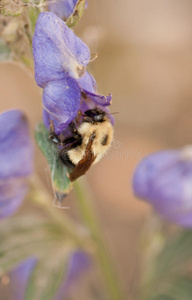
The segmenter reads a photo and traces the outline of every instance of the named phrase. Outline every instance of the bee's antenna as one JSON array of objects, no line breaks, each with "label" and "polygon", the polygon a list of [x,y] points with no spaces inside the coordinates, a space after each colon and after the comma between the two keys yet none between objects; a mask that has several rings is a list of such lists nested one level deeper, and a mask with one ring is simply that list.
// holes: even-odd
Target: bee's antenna
[{"label": "bee's antenna", "polygon": [[91,63],[97,59],[98,55],[98,53],[96,52],[92,54],[94,54],[94,56],[93,57],[88,60],[90,61],[84,61],[84,63]]},{"label": "bee's antenna", "polygon": [[120,112],[114,112],[112,113],[106,113],[107,115],[118,114]]},{"label": "bee's antenna", "polygon": [[94,57],[90,58],[89,63],[91,63],[97,59],[98,57],[98,53],[96,51],[94,54]]}]

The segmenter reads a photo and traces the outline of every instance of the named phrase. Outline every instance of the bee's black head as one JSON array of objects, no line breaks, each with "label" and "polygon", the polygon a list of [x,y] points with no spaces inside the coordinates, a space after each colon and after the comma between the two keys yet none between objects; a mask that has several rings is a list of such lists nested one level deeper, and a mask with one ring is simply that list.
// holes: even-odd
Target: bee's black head
[{"label": "bee's black head", "polygon": [[106,114],[106,112],[97,108],[93,109],[91,109],[84,112],[84,116],[83,121],[92,123],[99,122],[103,122],[104,120],[104,118]]}]

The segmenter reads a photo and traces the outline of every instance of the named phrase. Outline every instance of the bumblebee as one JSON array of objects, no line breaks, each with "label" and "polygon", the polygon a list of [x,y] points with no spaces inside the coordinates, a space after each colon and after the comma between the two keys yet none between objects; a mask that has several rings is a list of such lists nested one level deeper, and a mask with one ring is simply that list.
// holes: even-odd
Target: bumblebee
[{"label": "bumblebee", "polygon": [[82,120],[79,126],[77,126],[74,121],[69,124],[70,136],[63,139],[60,135],[56,135],[54,129],[53,123],[51,123],[50,128],[50,133],[49,138],[55,143],[61,146],[59,154],[60,158],[65,165],[72,170],[69,175],[70,181],[74,181],[79,177],[85,174],[92,164],[94,164],[98,162],[106,152],[110,146],[113,138],[113,129],[110,118],[106,112],[97,108],[85,111],[82,115]]}]

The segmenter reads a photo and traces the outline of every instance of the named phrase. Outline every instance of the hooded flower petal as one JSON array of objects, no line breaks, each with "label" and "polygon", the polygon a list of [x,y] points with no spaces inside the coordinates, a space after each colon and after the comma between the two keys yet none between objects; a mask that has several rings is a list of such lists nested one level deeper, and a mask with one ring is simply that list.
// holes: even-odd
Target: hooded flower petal
[{"label": "hooded flower petal", "polygon": [[65,79],[59,81],[55,81],[47,83],[44,89],[43,96],[43,103],[44,109],[47,113],[44,113],[44,122],[46,127],[49,128],[50,120],[54,120],[53,121],[55,128],[55,133],[59,134],[67,127],[76,116],[80,106],[81,94],[80,88],[77,83],[74,79],[70,77],[66,77]]},{"label": "hooded flower petal", "polygon": [[111,104],[112,97],[110,94],[106,97],[102,95],[97,94],[96,90],[97,88],[95,79],[87,72],[85,72],[85,74],[79,79],[78,80],[79,85],[84,93],[85,97],[86,97],[93,101],[95,105],[108,106]]},{"label": "hooded flower petal", "polygon": [[102,95],[100,95],[86,91],[85,89],[84,91],[88,98],[95,102],[96,105],[105,106],[109,106],[111,103],[112,97],[110,93],[107,97],[106,97]]},{"label": "hooded flower petal", "polygon": [[58,0],[52,1],[54,0],[48,0],[48,5],[49,11],[53,12],[55,14],[59,17],[63,19],[65,21],[72,15],[75,7],[78,1],[79,0]]},{"label": "hooded flower petal", "polygon": [[44,88],[43,97],[43,107],[44,105],[43,117],[44,123],[48,130],[51,119],[54,124],[56,134],[59,134],[64,131],[67,127],[75,118],[79,110],[83,112],[88,109],[91,109],[97,107],[107,111],[105,107],[111,104],[111,95],[107,96],[107,97],[99,95],[96,90],[96,83],[94,79],[89,73],[84,70],[89,61],[90,57],[89,49],[67,26],[62,20],[52,13],[42,13],[39,15],[33,40],[33,50],[35,65],[35,75],[36,81],[39,86]]},{"label": "hooded flower petal", "polygon": [[72,286],[77,284],[77,281],[82,274],[90,267],[91,263],[90,257],[84,252],[82,251],[77,251],[73,253],[69,262],[68,268],[67,275],[65,275],[65,279],[63,284],[58,291],[54,300],[60,300],[67,299],[69,293]]},{"label": "hooded flower petal", "polygon": [[170,150],[168,151],[161,151],[148,156],[139,164],[135,172],[133,180],[133,188],[136,196],[150,202],[156,211],[164,217],[173,222],[186,227],[192,227],[192,156],[189,156],[187,150]]},{"label": "hooded flower petal", "polygon": [[25,116],[21,111],[17,110],[12,110],[5,112],[0,115],[0,164],[0,181],[2,180],[9,179],[15,177],[23,177],[28,175],[32,172],[33,168],[33,149],[31,140],[29,136],[29,130],[27,120]]},{"label": "hooded flower petal", "polygon": [[17,110],[12,110],[4,113],[0,115],[0,167],[0,218],[8,216],[14,213],[20,205],[27,191],[26,178],[33,170],[33,148],[31,140],[30,140],[28,124],[25,115],[21,111]]},{"label": "hooded flower petal", "polygon": [[[93,97],[89,97],[88,94],[83,93],[76,81],[70,77],[66,77],[65,79],[58,81],[51,81],[47,83],[44,89],[43,96],[43,104],[44,108],[43,113],[43,120],[45,125],[48,130],[49,128],[51,119],[53,121],[56,134],[59,134],[64,131],[67,127],[75,118],[79,110],[83,113],[87,110],[97,107],[109,113],[108,109],[106,108],[106,104],[108,100],[103,96],[93,94]],[[114,122],[113,117],[110,114],[109,116],[113,125]],[[97,100],[98,102],[94,101]]]},{"label": "hooded flower petal", "polygon": [[88,91],[92,93],[96,93],[96,90],[97,88],[95,79],[86,71],[84,75],[80,78],[78,79],[78,83],[81,89],[84,90]]},{"label": "hooded flower petal", "polygon": [[54,14],[50,12],[44,12],[39,15],[36,25],[35,33],[33,39],[33,51],[35,66],[35,78],[37,83],[40,87],[44,86],[46,82],[53,80],[58,80],[62,79],[68,74],[72,77],[78,79],[84,74],[86,65],[89,63],[90,55],[89,49],[68,27],[61,19]]},{"label": "hooded flower petal", "polygon": [[37,262],[37,260],[36,259],[32,257],[33,258],[29,258],[21,263],[10,273],[11,285],[11,290],[13,297],[14,300],[24,300],[25,298],[25,292],[29,278],[30,278],[31,273],[33,270]]}]

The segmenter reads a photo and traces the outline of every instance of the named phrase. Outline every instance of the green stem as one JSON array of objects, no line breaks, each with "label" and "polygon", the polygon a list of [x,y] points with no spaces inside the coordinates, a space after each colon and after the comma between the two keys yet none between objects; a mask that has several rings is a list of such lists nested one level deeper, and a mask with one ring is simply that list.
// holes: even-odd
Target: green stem
[{"label": "green stem", "polygon": [[62,226],[63,229],[68,236],[72,238],[72,239],[77,245],[82,247],[86,250],[90,243],[86,243],[87,235],[83,234],[83,232],[81,229],[79,224],[78,224],[74,221],[66,214],[60,212],[59,208],[56,208],[51,205],[51,200],[49,194],[46,192],[44,187],[40,180],[40,179],[33,178],[33,180],[31,183],[31,187],[32,187],[30,195],[30,199],[34,199],[33,200],[36,204],[41,206],[51,217],[53,219]]},{"label": "green stem", "polygon": [[104,243],[96,217],[94,213],[94,209],[91,201],[91,197],[87,196],[88,188],[82,180],[80,185],[77,180],[74,185],[78,200],[78,203],[80,211],[85,223],[88,227],[91,233],[93,239],[96,245],[97,254],[98,258],[106,284],[110,293],[110,300],[123,300],[124,298],[122,294],[121,290],[119,286],[117,277],[113,268],[113,264],[109,256],[109,254],[105,247],[105,243]]}]

